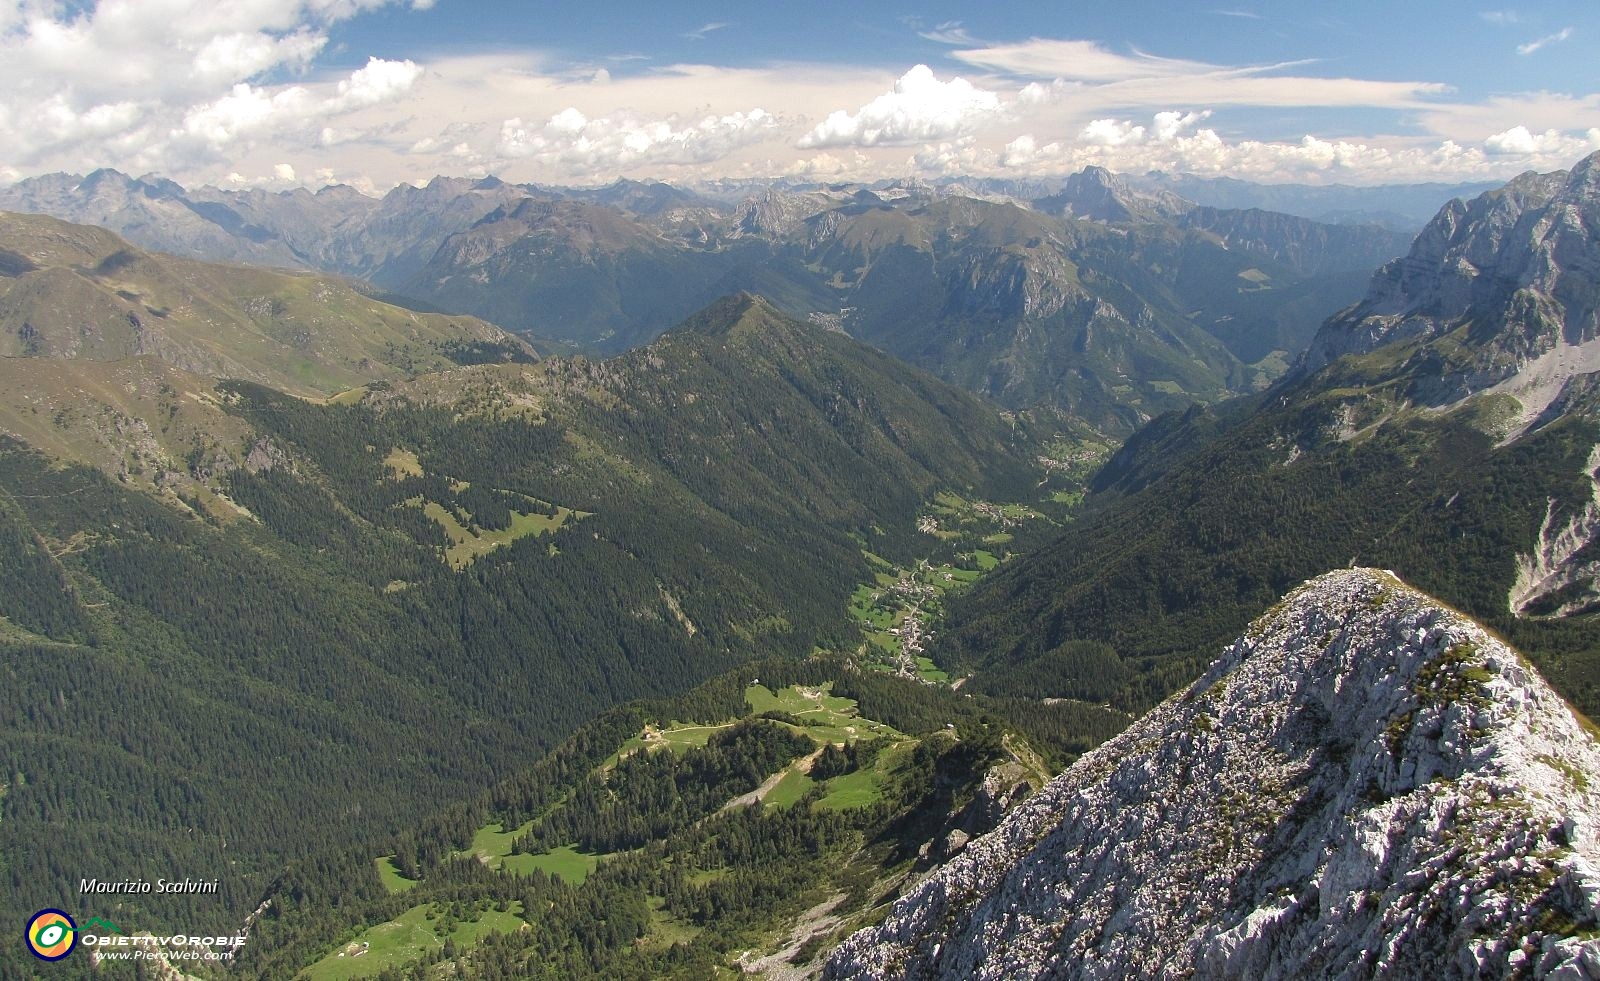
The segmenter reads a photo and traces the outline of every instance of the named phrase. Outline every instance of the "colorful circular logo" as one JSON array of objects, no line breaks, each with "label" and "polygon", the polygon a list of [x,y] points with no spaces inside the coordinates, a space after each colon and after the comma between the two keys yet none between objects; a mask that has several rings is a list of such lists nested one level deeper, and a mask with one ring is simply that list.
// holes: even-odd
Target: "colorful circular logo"
[{"label": "colorful circular logo", "polygon": [[54,961],[64,958],[73,950],[77,942],[77,927],[75,922],[66,912],[56,909],[44,909],[35,914],[29,921],[26,931],[26,942],[31,952],[40,959]]}]

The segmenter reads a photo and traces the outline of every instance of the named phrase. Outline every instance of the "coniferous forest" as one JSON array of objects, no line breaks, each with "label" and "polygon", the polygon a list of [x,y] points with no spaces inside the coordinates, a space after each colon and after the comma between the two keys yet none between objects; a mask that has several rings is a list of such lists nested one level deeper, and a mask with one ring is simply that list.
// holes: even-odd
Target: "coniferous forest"
[{"label": "coniferous forest", "polygon": [[[855,629],[842,614],[854,583],[868,576],[862,546],[899,561],[916,554],[916,509],[941,486],[1003,498],[1035,483],[1028,421],[1006,421],[974,399],[878,355],[741,299],[654,346],[614,361],[538,364],[533,395],[514,404],[492,383],[455,379],[447,399],[378,384],[355,404],[317,403],[241,382],[218,387],[225,409],[251,429],[249,442],[196,453],[191,465],[250,457],[212,477],[219,498],[147,494],[88,467],[61,465],[12,440],[0,447],[0,624],[6,649],[3,848],[6,909],[37,909],[78,894],[79,879],[219,878],[218,895],[114,897],[104,916],[179,918],[220,931],[238,926],[288,866],[399,830],[537,760],[586,720],[627,699],[687,689],[750,658],[854,647]],[[605,832],[638,843],[648,830]]]}]

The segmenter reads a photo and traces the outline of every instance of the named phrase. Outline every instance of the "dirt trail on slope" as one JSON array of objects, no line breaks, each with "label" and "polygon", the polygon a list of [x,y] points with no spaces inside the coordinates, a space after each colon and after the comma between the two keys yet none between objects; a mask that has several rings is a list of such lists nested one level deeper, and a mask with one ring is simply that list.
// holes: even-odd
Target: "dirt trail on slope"
[{"label": "dirt trail on slope", "polygon": [[[720,811],[727,811],[736,807],[749,806],[764,799],[782,780],[793,767],[786,767],[767,777],[756,789],[732,799],[722,807]],[[803,773],[809,773],[824,748],[819,746],[815,751],[795,764]]]}]

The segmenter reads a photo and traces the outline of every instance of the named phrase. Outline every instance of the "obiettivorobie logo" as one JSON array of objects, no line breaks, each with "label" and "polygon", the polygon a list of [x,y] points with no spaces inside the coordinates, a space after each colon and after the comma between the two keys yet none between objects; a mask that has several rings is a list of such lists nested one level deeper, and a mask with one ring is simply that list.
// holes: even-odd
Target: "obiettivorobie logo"
[{"label": "obiettivorobie logo", "polygon": [[64,911],[52,908],[39,911],[29,920],[25,933],[25,940],[31,953],[42,960],[57,961],[66,957],[80,944],[94,948],[94,954],[103,959],[230,960],[247,939],[244,935],[227,936],[149,935],[126,936],[113,922],[96,917],[91,918],[81,927]]},{"label": "obiettivorobie logo", "polygon": [[97,917],[91,918],[79,929],[70,915],[61,910],[47,909],[38,912],[30,920],[24,934],[30,951],[38,958],[51,961],[59,960],[67,956],[76,946],[79,932],[99,931],[111,934],[121,934],[115,924]]},{"label": "obiettivorobie logo", "polygon": [[78,928],[72,917],[63,911],[51,908],[39,911],[29,920],[25,933],[25,937],[28,948],[37,958],[48,961],[56,961],[66,957],[76,947]]}]

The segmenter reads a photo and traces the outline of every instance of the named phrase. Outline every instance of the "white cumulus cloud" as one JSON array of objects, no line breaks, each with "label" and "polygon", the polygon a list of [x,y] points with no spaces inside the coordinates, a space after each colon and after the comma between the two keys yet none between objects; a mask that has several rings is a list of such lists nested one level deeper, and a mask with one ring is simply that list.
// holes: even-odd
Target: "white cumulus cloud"
[{"label": "white cumulus cloud", "polygon": [[1091,121],[1078,135],[1078,142],[1092,146],[1121,146],[1126,144],[1143,142],[1145,132],[1144,128],[1129,121],[1122,121],[1106,118]]},{"label": "white cumulus cloud", "polygon": [[306,140],[328,145],[346,141],[351,137],[324,124],[332,118],[405,95],[422,73],[411,61],[393,62],[372,58],[366,66],[321,92],[303,85],[280,87],[253,86],[242,81],[225,96],[190,109],[173,132],[173,145],[191,150],[202,149],[220,153],[239,141],[289,133],[302,134]]},{"label": "white cumulus cloud", "polygon": [[[85,167],[88,163],[179,170],[195,162],[187,153],[213,151],[254,133],[269,132],[294,113],[309,113],[306,130],[314,140],[320,119],[390,99],[415,81],[415,65],[375,59],[325,93],[325,84],[304,80],[314,61],[327,47],[330,26],[359,13],[403,0],[99,0],[86,3],[0,3],[0,153],[8,165]],[[285,85],[283,76],[300,76],[302,81]]]},{"label": "white cumulus cloud", "polygon": [[1600,147],[1600,129],[1591,129],[1582,137],[1574,136],[1552,128],[1539,133],[1532,132],[1525,125],[1519,125],[1490,136],[1484,141],[1485,150],[1492,155],[1505,156],[1537,156],[1568,158],[1578,157]]},{"label": "white cumulus cloud", "polygon": [[679,165],[716,161],[734,150],[765,138],[778,124],[776,117],[760,108],[687,120],[675,117],[651,118],[624,112],[591,119],[573,106],[552,115],[541,127],[533,128],[519,118],[506,119],[501,126],[496,151],[502,158],[531,159],[571,175],[586,175],[612,171],[640,164]]},{"label": "white cumulus cloud", "polygon": [[251,78],[271,69],[285,66],[300,67],[309,63],[326,45],[327,37],[308,30],[299,30],[285,36],[278,37],[258,32],[237,32],[216,36],[204,42],[190,63],[190,78],[197,87],[218,84],[229,84],[237,80]]},{"label": "white cumulus cloud", "polygon": [[835,111],[798,141],[801,148],[897,145],[943,140],[970,134],[995,117],[1002,107],[999,96],[958,77],[942,83],[928,66],[918,64],[899,78],[891,90],[861,107],[857,112]]},{"label": "white cumulus cloud", "polygon": [[422,69],[411,60],[393,61],[372,57],[365,66],[338,83],[336,96],[325,105],[324,111],[328,113],[342,112],[373,105],[396,98],[408,92],[422,75]]},{"label": "white cumulus cloud", "polygon": [[951,176],[988,171],[993,168],[996,156],[992,150],[978,146],[971,137],[925,145],[911,157],[909,165],[912,169],[934,175]]},{"label": "white cumulus cloud", "polygon": [[[1554,130],[1537,133],[1518,125],[1471,146],[1447,139],[1436,145],[1385,145],[1374,141],[1306,136],[1296,141],[1227,140],[1211,128],[1196,128],[1209,113],[1158,112],[1148,125],[1129,119],[1105,118],[1091,121],[1072,141],[1042,143],[1029,133],[1008,142],[993,164],[1013,175],[1043,176],[1078,170],[1092,164],[1121,172],[1138,173],[1153,169],[1266,181],[1341,182],[1367,184],[1401,181],[1495,179],[1507,176],[1507,168],[1551,170],[1569,167],[1579,157],[1600,149],[1600,126],[1581,134]],[[985,161],[980,153],[968,153],[967,160],[976,167]]]},{"label": "white cumulus cloud", "polygon": [[870,162],[858,151],[854,151],[847,157],[841,157],[829,152],[825,151],[799,161],[789,169],[789,174],[795,176],[822,179],[845,177],[858,172],[869,166]]},{"label": "white cumulus cloud", "polygon": [[1182,113],[1174,111],[1165,111],[1156,113],[1153,118],[1153,136],[1159,142],[1168,142],[1210,115],[1210,110],[1198,113],[1194,112]]},{"label": "white cumulus cloud", "polygon": [[1025,133],[1007,143],[999,156],[998,163],[1000,167],[1009,170],[1033,171],[1061,159],[1066,151],[1060,142],[1053,141],[1040,145],[1032,133]]},{"label": "white cumulus cloud", "polygon": [[295,86],[272,92],[240,82],[229,94],[212,102],[196,107],[185,115],[179,133],[218,151],[241,138],[270,127],[277,120],[303,118],[310,102],[310,94],[305,88]]},{"label": "white cumulus cloud", "polygon": [[1164,111],[1154,114],[1150,128],[1130,121],[1107,118],[1092,120],[1078,135],[1078,143],[1095,147],[1119,147],[1131,145],[1166,144],[1174,141],[1200,121],[1209,116],[1210,112],[1191,112]]}]

